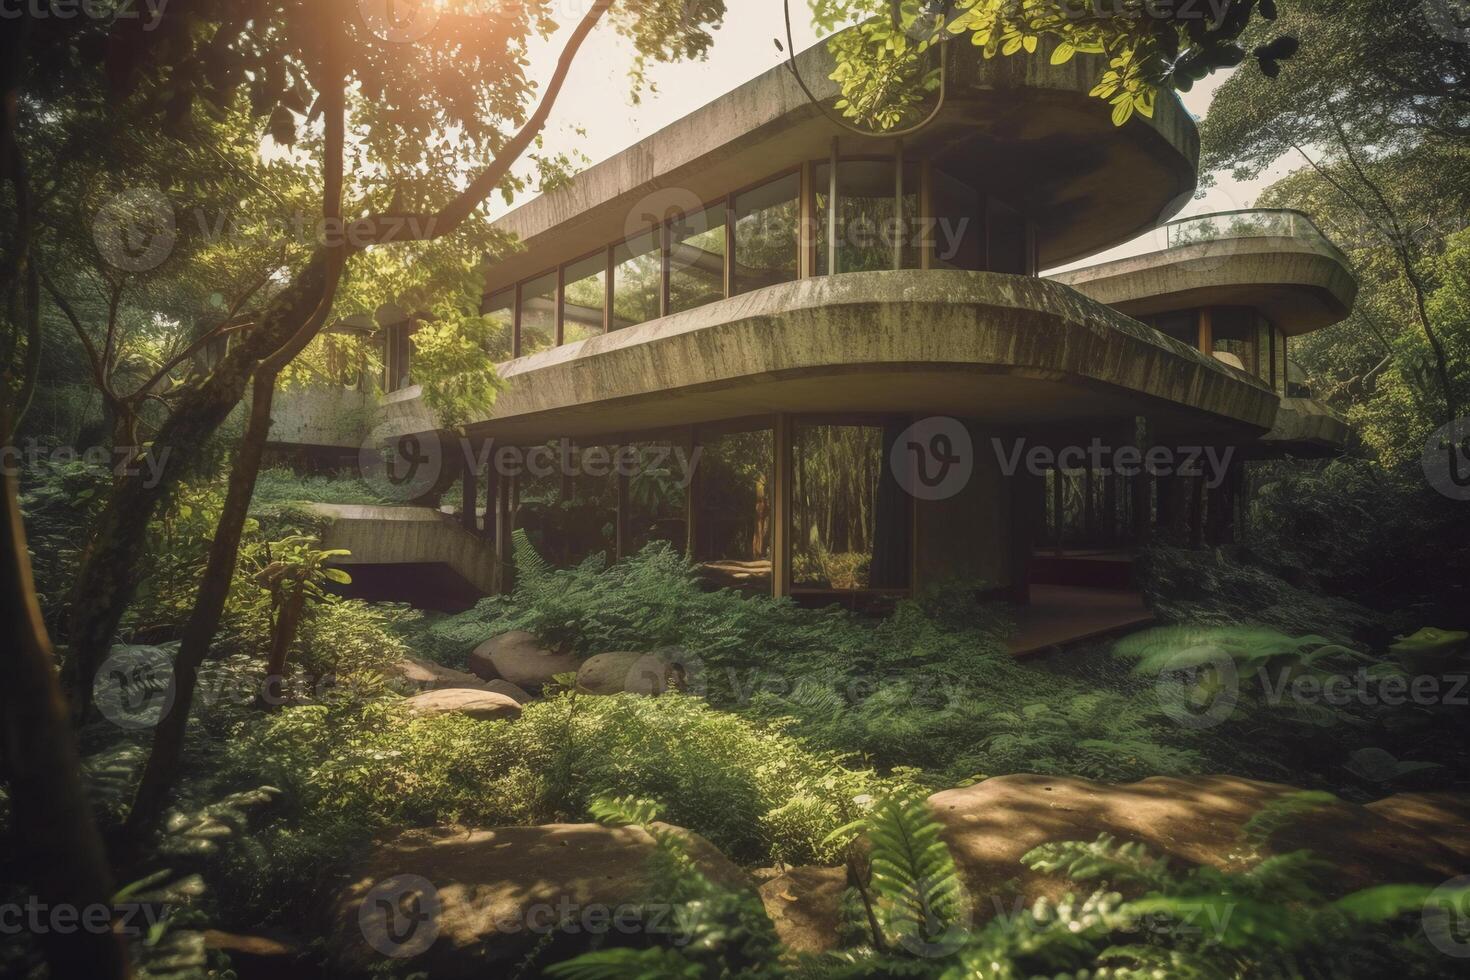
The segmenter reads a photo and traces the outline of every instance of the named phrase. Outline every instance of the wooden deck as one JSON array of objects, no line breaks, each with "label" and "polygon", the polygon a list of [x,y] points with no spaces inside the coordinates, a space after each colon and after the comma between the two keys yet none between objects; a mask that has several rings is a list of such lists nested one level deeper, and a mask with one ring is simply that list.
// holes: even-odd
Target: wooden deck
[{"label": "wooden deck", "polygon": [[1039,654],[1054,648],[1127,631],[1153,622],[1155,616],[1146,608],[1141,593],[1129,590],[1101,589],[1054,585],[1031,585],[1031,605],[1016,608],[1014,614],[1018,630],[1009,643],[1009,649],[1017,657]]}]

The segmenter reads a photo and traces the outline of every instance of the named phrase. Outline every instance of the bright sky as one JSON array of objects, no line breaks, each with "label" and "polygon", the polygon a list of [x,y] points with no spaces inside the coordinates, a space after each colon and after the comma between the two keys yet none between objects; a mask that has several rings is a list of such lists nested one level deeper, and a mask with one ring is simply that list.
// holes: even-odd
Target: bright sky
[{"label": "bright sky", "polygon": [[[731,12],[715,38],[707,61],[653,66],[648,75],[657,90],[644,93],[641,105],[632,104],[626,72],[632,49],[605,26],[599,28],[583,47],[544,138],[547,152],[578,152],[598,163],[776,65],[784,59],[772,40],[783,35],[782,0],[730,0]],[[1217,175],[1216,187],[1184,208],[1183,215],[1250,207],[1262,189],[1286,174],[1289,168],[1279,167],[1250,182],[1236,182],[1227,172]],[[1205,114],[1224,75],[1216,75],[1182,97],[1186,107],[1198,118]],[[791,0],[796,46],[801,51],[819,40],[809,24],[806,0]],[[1162,232],[1154,232],[1080,264],[1163,248]],[[558,36],[533,55],[531,71],[537,80],[547,79],[562,42]],[[563,35],[575,21],[586,0],[564,0]],[[497,216],[509,209],[496,197],[493,212]]]}]

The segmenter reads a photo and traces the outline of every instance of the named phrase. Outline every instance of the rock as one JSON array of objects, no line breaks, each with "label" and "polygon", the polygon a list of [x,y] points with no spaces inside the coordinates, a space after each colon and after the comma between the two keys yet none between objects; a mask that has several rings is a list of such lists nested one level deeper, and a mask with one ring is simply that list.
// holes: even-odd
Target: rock
[{"label": "rock", "polygon": [[427,691],[446,689],[485,689],[486,685],[482,679],[472,674],[443,666],[428,660],[415,657],[407,657],[385,670],[391,687],[406,695]]},{"label": "rock", "polygon": [[447,689],[424,692],[407,699],[405,705],[409,713],[420,716],[434,716],[448,714],[462,714],[478,720],[515,720],[521,716],[521,707],[517,702],[503,694],[478,689]]},{"label": "rock", "polygon": [[687,683],[685,667],[660,655],[631,652],[613,652],[595,655],[582,663],[577,675],[577,689],[581,692],[594,695],[607,695],[629,693],[655,696],[671,690],[685,690]]},{"label": "rock", "polygon": [[[1107,832],[1121,841],[1141,841],[1155,853],[1189,864],[1241,871],[1242,830],[1249,819],[1273,801],[1300,791],[1294,787],[1225,776],[1177,778],[1156,777],[1121,786],[1076,779],[1028,775],[990,778],[971,787],[941,792],[928,798],[968,887],[977,923],[1041,896],[1057,899],[1067,891],[1085,892],[1092,887],[1026,869],[1020,857],[1043,842],[1092,841]],[[1385,883],[1439,883],[1470,870],[1470,861],[1433,839],[1439,819],[1420,809],[1425,823],[1415,827],[1388,818],[1371,808],[1338,801],[1293,820],[1269,842],[1272,854],[1307,848],[1331,860],[1332,869],[1324,883],[1333,895]],[[1463,834],[1457,816],[1441,830]]]},{"label": "rock", "polygon": [[1458,855],[1470,866],[1470,794],[1445,792],[1403,793],[1365,805],[1366,809],[1382,817],[1407,826]]},{"label": "rock", "polygon": [[518,704],[523,705],[528,703],[534,699],[532,695],[517,685],[504,680],[493,680],[483,682],[479,685],[479,689],[499,694],[509,698]]},{"label": "rock", "polygon": [[759,889],[760,897],[782,943],[793,952],[818,954],[837,949],[838,930],[841,919],[841,899],[847,887],[847,872],[845,867],[802,866],[769,873],[755,872],[757,878],[767,878]]},{"label": "rock", "polygon": [[[643,827],[608,828],[590,823],[473,830],[449,827],[409,831],[380,845],[347,876],[352,881],[332,902],[328,952],[334,965],[344,973],[358,974],[386,964],[390,955],[412,953],[411,970],[447,980],[505,975],[534,947],[547,942],[540,961],[556,962],[602,941],[609,945],[636,943],[652,931],[670,931],[677,940],[681,909],[650,905],[648,918],[639,921],[635,905],[659,902],[650,892],[649,860],[656,841]],[[732,888],[752,888],[746,875],[700,836],[664,825],[654,826],[685,836],[696,864],[708,878]]]},{"label": "rock", "polygon": [[540,692],[558,674],[578,671],[579,661],[574,655],[545,649],[534,635],[524,631],[511,631],[491,638],[479,645],[470,656],[467,669],[483,680],[504,680],[531,692]]}]

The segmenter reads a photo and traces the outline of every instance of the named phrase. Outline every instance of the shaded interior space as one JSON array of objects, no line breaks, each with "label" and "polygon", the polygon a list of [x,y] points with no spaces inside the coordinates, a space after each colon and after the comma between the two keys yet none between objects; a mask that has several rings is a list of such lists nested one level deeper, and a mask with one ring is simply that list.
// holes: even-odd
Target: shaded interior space
[{"label": "shaded interior space", "polygon": [[700,455],[691,496],[694,509],[693,557],[700,567],[702,580],[711,587],[728,587],[755,594],[771,595],[773,580],[773,541],[775,514],[774,433],[769,427],[740,431],[703,434],[700,439]]},{"label": "shaded interior space", "polygon": [[482,592],[445,563],[398,563],[394,564],[353,564],[343,568],[352,578],[351,584],[325,583],[325,588],[340,597],[373,603],[386,602],[406,603],[414,608],[449,613],[459,613],[471,609],[483,596]]},{"label": "shaded interior space", "polygon": [[1128,589],[1110,589],[1079,586],[1031,584],[1029,604],[1014,609],[1016,631],[1008,642],[1008,650],[1017,657],[1035,655],[1059,647],[1115,634],[1144,626],[1154,621],[1154,615],[1146,606],[1141,593]]}]

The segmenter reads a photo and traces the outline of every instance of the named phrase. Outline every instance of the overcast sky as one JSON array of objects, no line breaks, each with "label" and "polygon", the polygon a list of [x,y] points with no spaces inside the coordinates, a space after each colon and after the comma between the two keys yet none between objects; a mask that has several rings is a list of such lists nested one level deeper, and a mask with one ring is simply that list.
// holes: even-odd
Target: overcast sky
[{"label": "overcast sky", "polygon": [[[588,41],[575,64],[546,133],[546,148],[548,152],[579,151],[593,162],[602,161],[781,62],[783,57],[772,40],[783,35],[782,0],[732,0],[725,24],[717,33],[707,61],[654,66],[648,74],[657,91],[644,93],[641,105],[632,104],[626,70],[632,56],[631,48],[604,25]],[[1182,215],[1250,207],[1262,189],[1285,174],[1289,168],[1280,166],[1252,183],[1235,182],[1228,173],[1218,175],[1217,183],[1204,198],[1191,201]],[[1196,117],[1203,117],[1224,74],[1217,74],[1182,97],[1185,105]],[[791,0],[796,45],[799,51],[818,41],[808,20],[806,0]],[[1114,250],[1085,260],[1088,264],[1103,258],[1149,251],[1163,246],[1162,233],[1152,233]],[[531,71],[538,82],[547,79],[560,47],[560,37],[535,51]],[[563,35],[575,21],[585,0],[564,0]],[[508,209],[497,197],[493,212],[497,216]]]}]

